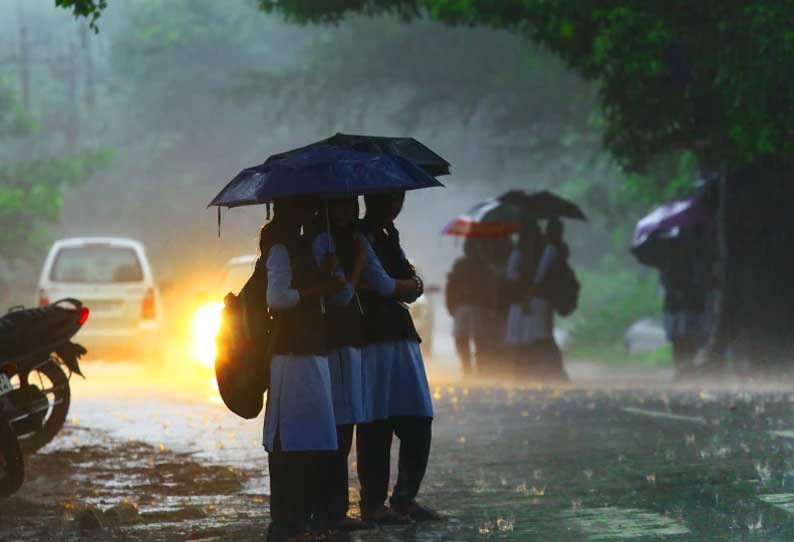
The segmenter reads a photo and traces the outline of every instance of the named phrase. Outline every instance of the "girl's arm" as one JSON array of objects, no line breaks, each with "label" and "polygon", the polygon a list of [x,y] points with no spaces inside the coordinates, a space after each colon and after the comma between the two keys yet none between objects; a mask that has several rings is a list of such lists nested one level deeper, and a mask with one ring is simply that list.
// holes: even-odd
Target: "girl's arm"
[{"label": "girl's arm", "polygon": [[267,298],[268,306],[275,311],[282,310],[286,310],[295,307],[300,301],[300,294],[298,290],[291,287],[292,279],[292,274],[291,265],[288,252],[283,244],[276,244],[271,247],[267,255],[266,266],[268,275]]},{"label": "girl's arm", "polygon": [[[355,284],[352,279],[347,282],[343,269],[339,263],[335,262],[334,268],[331,271],[334,278],[344,284],[343,288],[329,299],[332,304],[344,306],[350,303],[355,293]],[[335,253],[335,246],[332,237],[325,232],[317,235],[313,243],[313,254],[318,267],[324,268]]]},{"label": "girl's arm", "polygon": [[362,271],[362,276],[365,287],[373,290],[383,297],[388,297],[411,302],[415,300],[421,293],[419,286],[419,282],[412,279],[393,279],[383,268],[381,263],[368,240],[362,237],[362,243],[366,252],[366,263]]}]

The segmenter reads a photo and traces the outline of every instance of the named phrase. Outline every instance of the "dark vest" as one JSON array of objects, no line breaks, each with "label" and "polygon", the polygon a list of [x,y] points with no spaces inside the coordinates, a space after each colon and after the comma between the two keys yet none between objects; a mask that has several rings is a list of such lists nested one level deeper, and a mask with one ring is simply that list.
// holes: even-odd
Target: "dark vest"
[{"label": "dark vest", "polygon": [[[373,292],[362,290],[359,295],[364,311],[364,332],[367,343],[406,340],[414,342],[422,342],[415,328],[409,309],[402,303],[392,298],[385,298]],[[361,221],[360,228],[371,244],[375,253],[384,269],[393,279],[411,279],[414,275],[413,268],[404,256],[400,247],[398,231],[393,226],[389,227],[386,233],[373,231],[365,221]]]},{"label": "dark vest", "polygon": [[[328,334],[329,347],[333,349],[344,347],[362,347],[366,342],[363,327],[363,309],[355,295],[346,306],[335,305],[329,302],[327,303],[326,322],[326,327]],[[344,238],[334,234],[334,241],[337,257],[344,272],[348,279],[352,273],[354,265],[354,253],[352,239]]]},{"label": "dark vest", "polygon": [[[271,311],[274,320],[273,349],[274,354],[299,355],[326,355],[328,349],[327,340],[320,300],[315,297],[306,300],[301,299],[295,307],[287,310]],[[285,245],[289,254],[292,273],[291,287],[297,289],[315,285],[320,280],[319,271],[315,263],[311,250],[311,245],[303,237],[279,241]]]}]

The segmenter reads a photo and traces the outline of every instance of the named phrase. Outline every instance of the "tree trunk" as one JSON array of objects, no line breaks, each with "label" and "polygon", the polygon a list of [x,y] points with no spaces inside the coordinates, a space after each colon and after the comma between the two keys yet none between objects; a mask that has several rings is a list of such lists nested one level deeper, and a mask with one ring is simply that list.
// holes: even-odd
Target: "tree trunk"
[{"label": "tree trunk", "polygon": [[732,362],[740,374],[776,374],[789,367],[794,368],[794,220],[792,216],[794,200],[794,181],[784,164],[773,159],[730,171],[725,176],[721,201],[721,228],[724,238],[722,293],[717,324],[712,342],[714,354],[726,361]]}]

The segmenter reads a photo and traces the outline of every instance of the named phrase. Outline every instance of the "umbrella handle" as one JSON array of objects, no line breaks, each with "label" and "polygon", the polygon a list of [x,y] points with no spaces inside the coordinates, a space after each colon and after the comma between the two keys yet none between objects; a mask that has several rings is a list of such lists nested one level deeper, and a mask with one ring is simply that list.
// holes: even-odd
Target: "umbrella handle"
[{"label": "umbrella handle", "polygon": [[324,207],[326,227],[326,231],[328,238],[328,250],[330,253],[332,248],[331,237],[330,217],[328,201],[326,197],[323,201],[324,203]]},{"label": "umbrella handle", "polygon": [[[326,230],[328,241],[328,252],[330,253],[332,249],[331,235],[330,226],[330,215],[329,211],[328,198],[323,198],[325,216],[326,226]],[[324,296],[320,298],[321,312],[324,316],[326,313],[326,307],[325,298]]]}]

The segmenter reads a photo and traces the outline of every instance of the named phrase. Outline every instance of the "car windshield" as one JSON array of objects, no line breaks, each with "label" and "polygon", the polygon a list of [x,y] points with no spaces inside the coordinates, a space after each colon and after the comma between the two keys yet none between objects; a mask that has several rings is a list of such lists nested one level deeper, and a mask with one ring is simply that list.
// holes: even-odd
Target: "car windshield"
[{"label": "car windshield", "polygon": [[143,270],[137,254],[133,249],[103,245],[101,246],[90,246],[62,248],[58,253],[51,272],[51,280],[57,282],[92,283],[106,283],[139,282],[144,280]]}]

